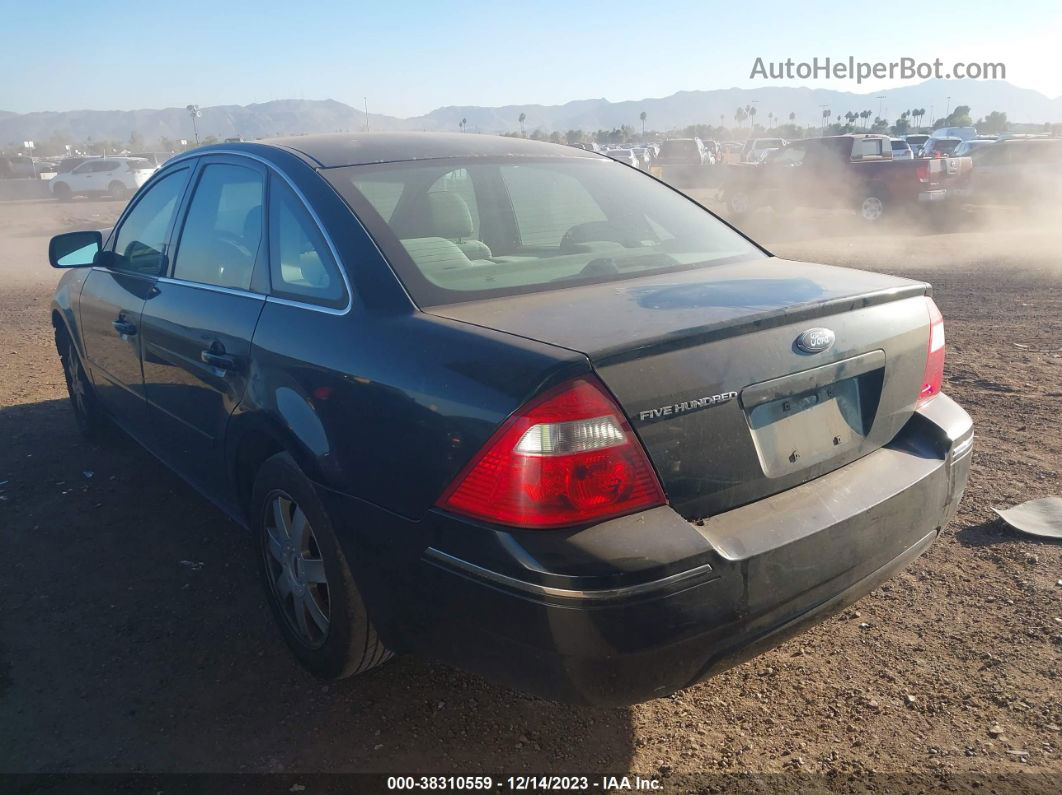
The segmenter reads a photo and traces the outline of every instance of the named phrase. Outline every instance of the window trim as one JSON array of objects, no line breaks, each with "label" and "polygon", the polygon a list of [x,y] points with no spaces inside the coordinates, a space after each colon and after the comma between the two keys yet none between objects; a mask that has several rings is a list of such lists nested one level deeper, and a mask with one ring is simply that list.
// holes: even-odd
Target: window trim
[{"label": "window trim", "polygon": [[[354,302],[354,294],[344,261],[340,256],[331,236],[317,213],[300,188],[285,171],[266,158],[245,151],[226,149],[217,149],[204,152],[195,151],[185,154],[176,156],[165,162],[167,166],[214,155],[222,155],[248,159],[264,165],[271,177],[276,175],[283,179],[302,203],[323,237],[336,263],[346,291],[347,300],[345,306],[340,308],[283,298],[269,294],[263,296],[266,302],[306,309],[332,315],[346,315],[352,310]],[[202,286],[198,283],[180,281],[179,283]],[[267,202],[269,193],[269,188],[267,179]],[[330,189],[334,190],[328,182],[324,180]],[[268,217],[264,227],[268,229]],[[268,255],[268,240],[265,241]],[[263,295],[258,292],[251,295]]]},{"label": "window trim", "polygon": [[316,300],[313,296],[303,295],[278,288],[273,279],[273,234],[272,225],[274,194],[272,176],[267,184],[264,219],[265,253],[264,262],[265,282],[269,287],[268,296],[278,303],[284,302],[295,305],[305,304],[318,309],[338,311],[350,306],[351,294],[344,270],[331,243],[316,216],[309,211],[308,203],[289,182],[287,184],[296,200],[306,211],[311,223],[325,242],[335,270],[340,276],[343,295],[334,300]]}]

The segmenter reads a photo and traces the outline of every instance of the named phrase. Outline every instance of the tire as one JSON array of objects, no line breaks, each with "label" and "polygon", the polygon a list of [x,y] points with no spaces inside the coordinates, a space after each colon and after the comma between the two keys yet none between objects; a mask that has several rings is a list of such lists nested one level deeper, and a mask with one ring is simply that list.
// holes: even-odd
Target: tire
[{"label": "tire", "polygon": [[78,428],[86,440],[95,443],[106,441],[111,430],[111,424],[101,406],[75,346],[66,333],[58,333],[56,342],[63,368],[69,396]]},{"label": "tire", "polygon": [[108,193],[109,197],[115,200],[123,200],[128,197],[129,191],[127,187],[122,182],[114,181],[108,186]]},{"label": "tire", "polygon": [[72,198],[72,192],[68,184],[61,182],[53,185],[52,190],[54,197],[58,200],[64,202],[70,201]]},{"label": "tire", "polygon": [[752,195],[743,190],[736,190],[727,192],[726,200],[728,212],[733,218],[742,218],[750,214],[755,208]]},{"label": "tire", "polygon": [[856,208],[861,218],[868,224],[878,224],[886,217],[889,205],[887,196],[884,191],[878,186],[871,185],[863,196]]},{"label": "tire", "polygon": [[258,471],[252,491],[251,518],[262,579],[271,609],[289,648],[304,667],[319,679],[333,680],[368,671],[393,656],[380,641],[336,537],[331,521],[312,484],[288,453],[279,453],[266,460]]}]

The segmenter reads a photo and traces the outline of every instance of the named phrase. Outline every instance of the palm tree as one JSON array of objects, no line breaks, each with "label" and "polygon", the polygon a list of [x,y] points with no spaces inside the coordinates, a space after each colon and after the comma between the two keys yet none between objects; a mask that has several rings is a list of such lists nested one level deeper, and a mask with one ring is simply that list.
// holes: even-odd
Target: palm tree
[{"label": "palm tree", "polygon": [[769,111],[768,114],[768,119],[769,125],[768,123],[769,128],[773,128],[774,124],[774,116],[773,112]]},{"label": "palm tree", "polygon": [[466,132],[467,118],[462,118],[459,124],[460,127],[462,132]]},{"label": "palm tree", "polygon": [[734,118],[740,128],[748,115],[747,111],[743,108],[739,107],[735,110]]},{"label": "palm tree", "polygon": [[720,113],[720,127],[725,127],[725,114]]},{"label": "palm tree", "polygon": [[796,116],[795,112],[790,112],[788,118],[790,122],[791,123],[795,123],[796,117]]},{"label": "palm tree", "polygon": [[755,107],[750,105],[748,109],[748,113],[750,118],[750,129],[754,128],[755,124],[755,117],[757,110]]},{"label": "palm tree", "polygon": [[823,109],[822,113],[823,123],[823,129],[824,133],[829,121],[830,116],[831,118],[832,113],[830,109]]},{"label": "palm tree", "polygon": [[642,130],[642,137],[644,142],[645,134],[645,122],[647,118],[647,113],[644,111],[642,111],[639,117],[641,122]]},{"label": "palm tree", "polygon": [[526,119],[526,114],[522,112],[519,115],[518,120],[520,125],[521,131],[521,135],[523,136],[525,135],[524,130],[524,123]]}]

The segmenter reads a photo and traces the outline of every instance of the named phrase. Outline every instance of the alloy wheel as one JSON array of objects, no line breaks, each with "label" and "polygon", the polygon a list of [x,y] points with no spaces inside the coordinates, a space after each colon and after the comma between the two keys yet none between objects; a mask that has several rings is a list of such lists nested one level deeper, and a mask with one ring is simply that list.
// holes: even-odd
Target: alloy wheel
[{"label": "alloy wheel", "polygon": [[281,491],[274,491],[269,495],[264,520],[266,567],[273,593],[279,604],[285,619],[303,643],[312,648],[319,648],[326,640],[330,624],[331,604],[328,584],[320,548],[306,514],[290,495]]},{"label": "alloy wheel", "polygon": [[82,416],[87,416],[86,387],[76,351],[71,344],[68,349],[65,363],[70,394],[72,398],[77,412]]},{"label": "alloy wheel", "polygon": [[884,212],[884,205],[880,198],[872,196],[864,199],[861,208],[861,213],[863,218],[868,221],[876,221],[880,219]]}]

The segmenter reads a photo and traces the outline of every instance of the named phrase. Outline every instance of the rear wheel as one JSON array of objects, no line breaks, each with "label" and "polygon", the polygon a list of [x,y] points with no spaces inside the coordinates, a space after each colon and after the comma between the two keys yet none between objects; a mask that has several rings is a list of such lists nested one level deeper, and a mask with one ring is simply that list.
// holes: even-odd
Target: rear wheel
[{"label": "rear wheel", "polygon": [[69,396],[79,430],[86,439],[92,442],[99,442],[105,439],[110,428],[109,421],[100,404],[81,361],[75,345],[64,333],[57,338],[57,345],[59,349]]},{"label": "rear wheel", "polygon": [[887,207],[886,194],[877,186],[871,186],[864,195],[857,209],[862,219],[868,223],[877,223],[883,220],[886,214]]},{"label": "rear wheel", "polygon": [[312,484],[287,452],[269,458],[261,467],[255,481],[252,496],[252,524],[256,536],[260,568],[270,605],[288,646],[305,668],[322,679],[337,679],[368,670],[386,661],[391,655],[380,640],[370,620],[346,560],[340,548],[330,519]]},{"label": "rear wheel", "polygon": [[72,197],[72,192],[68,184],[60,182],[52,186],[53,194],[58,201],[70,201]]},{"label": "rear wheel", "polygon": [[129,192],[127,187],[122,182],[114,181],[109,185],[108,194],[112,199],[119,200],[123,200],[127,197]]}]

